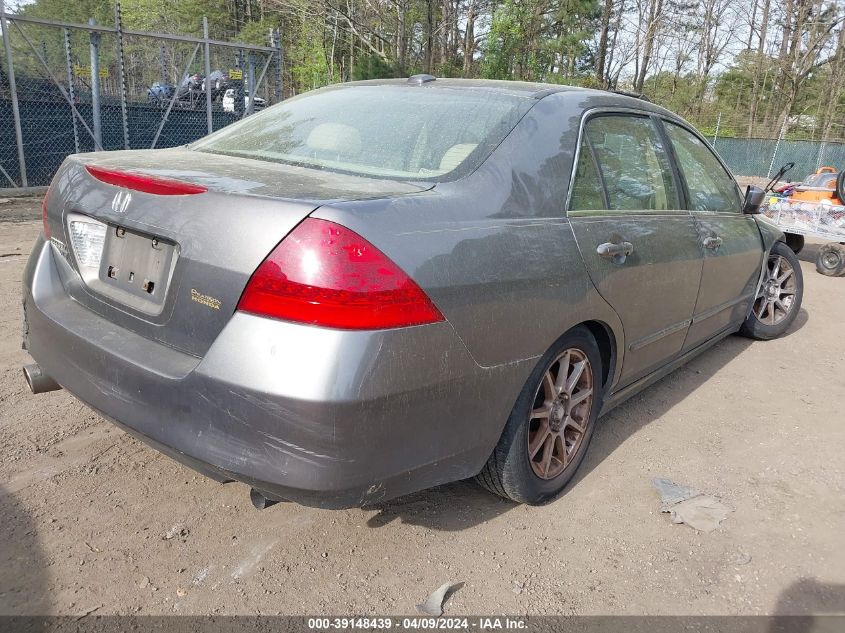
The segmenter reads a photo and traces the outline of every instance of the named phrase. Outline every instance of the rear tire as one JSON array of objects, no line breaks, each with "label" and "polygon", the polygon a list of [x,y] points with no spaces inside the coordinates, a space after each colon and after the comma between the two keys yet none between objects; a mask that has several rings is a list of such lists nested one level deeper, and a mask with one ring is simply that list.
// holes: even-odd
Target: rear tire
[{"label": "rear tire", "polygon": [[845,246],[834,243],[827,243],[820,248],[816,263],[816,268],[819,273],[826,276],[841,276],[845,275]]},{"label": "rear tire", "polygon": [[801,306],[803,294],[803,278],[798,257],[784,242],[776,242],[769,253],[764,276],[749,314],[738,332],[743,335],[758,340],[768,340],[776,338],[785,333],[796,318]]},{"label": "rear tire", "polygon": [[539,504],[557,495],[574,476],[587,451],[602,402],[602,360],[596,341],[587,328],[578,326],[566,334],[545,354],[532,373],[518,398],[499,441],[481,472],[476,477],[476,481],[489,491],[520,503]]},{"label": "rear tire", "polygon": [[836,193],[840,204],[845,204],[845,170],[842,170],[838,175],[836,182]]}]

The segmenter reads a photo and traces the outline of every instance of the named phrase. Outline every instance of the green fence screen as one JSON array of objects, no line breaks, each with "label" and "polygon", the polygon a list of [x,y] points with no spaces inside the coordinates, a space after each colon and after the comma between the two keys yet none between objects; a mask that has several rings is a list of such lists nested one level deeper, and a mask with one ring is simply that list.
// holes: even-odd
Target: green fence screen
[{"label": "green fence screen", "polygon": [[816,171],[819,166],[833,166],[838,170],[845,169],[845,143],[783,140],[779,142],[775,139],[716,138],[714,147],[735,175],[767,177],[774,174],[781,165],[790,162],[796,163],[794,168],[786,177],[793,181],[802,179],[807,175]]}]

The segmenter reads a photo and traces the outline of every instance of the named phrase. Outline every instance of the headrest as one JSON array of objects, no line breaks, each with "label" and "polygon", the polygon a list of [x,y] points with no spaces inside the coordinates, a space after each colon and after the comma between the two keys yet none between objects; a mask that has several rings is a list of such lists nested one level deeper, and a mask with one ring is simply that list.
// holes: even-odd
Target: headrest
[{"label": "headrest", "polygon": [[478,144],[474,143],[455,144],[447,150],[443,156],[440,162],[439,168],[443,173],[451,171],[457,167],[462,162],[474,151]]},{"label": "headrest", "polygon": [[333,153],[343,155],[356,155],[360,153],[361,147],[361,139],[359,131],[351,126],[338,123],[324,123],[315,127],[308,136],[306,142],[307,146],[313,150]]}]

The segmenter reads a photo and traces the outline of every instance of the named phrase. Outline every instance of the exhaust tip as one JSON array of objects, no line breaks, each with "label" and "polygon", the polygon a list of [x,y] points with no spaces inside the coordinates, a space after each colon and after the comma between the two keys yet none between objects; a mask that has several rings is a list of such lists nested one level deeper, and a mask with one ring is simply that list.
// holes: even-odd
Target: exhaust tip
[{"label": "exhaust tip", "polygon": [[262,510],[274,505],[280,501],[279,499],[272,499],[267,497],[261,492],[252,487],[250,490],[250,499],[254,507],[259,510]]},{"label": "exhaust tip", "polygon": [[35,394],[43,393],[63,389],[58,383],[44,372],[40,366],[36,363],[23,366],[22,369],[24,377],[32,393]]}]

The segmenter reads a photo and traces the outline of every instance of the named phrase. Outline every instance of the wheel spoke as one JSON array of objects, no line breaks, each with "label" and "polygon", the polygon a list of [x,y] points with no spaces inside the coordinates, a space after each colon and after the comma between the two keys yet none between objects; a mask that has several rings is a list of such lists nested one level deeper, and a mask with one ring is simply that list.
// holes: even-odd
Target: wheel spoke
[{"label": "wheel spoke", "polygon": [[549,403],[545,402],[542,408],[532,410],[531,415],[529,419],[549,419],[551,412],[551,407]]},{"label": "wheel spoke", "polygon": [[787,296],[791,296],[796,294],[796,290],[794,289],[790,289],[782,288],[778,291],[781,297],[785,295]]},{"label": "wheel spoke", "polygon": [[771,279],[775,279],[779,276],[781,263],[781,258],[777,257],[774,261],[774,265],[769,275]]},{"label": "wheel spoke", "polygon": [[559,369],[554,385],[556,389],[556,394],[562,391],[568,375],[570,366],[571,354],[571,350],[566,350],[566,351],[559,361]]},{"label": "wheel spoke", "polygon": [[544,446],[545,442],[551,431],[547,421],[540,426],[540,427],[535,434],[533,441],[529,445],[529,456],[533,459],[541,448]]},{"label": "wheel spoke", "polygon": [[543,448],[543,452],[541,464],[544,477],[548,476],[550,466],[553,454],[553,450],[555,441],[555,436],[547,435],[544,441]]},{"label": "wheel spoke", "polygon": [[562,466],[565,467],[567,463],[568,453],[567,455],[566,445],[562,434],[556,436],[554,441],[555,443],[555,451],[558,455],[558,458]]},{"label": "wheel spoke", "polygon": [[555,387],[555,383],[550,369],[545,374],[543,378],[543,387],[545,395],[544,400],[549,401],[554,399],[557,394],[557,391]]},{"label": "wheel spoke", "polygon": [[566,421],[565,426],[573,429],[579,433],[583,435],[585,431],[585,429],[582,423],[578,422],[571,416],[569,416]]},{"label": "wheel spoke", "polygon": [[794,271],[791,269],[787,269],[777,280],[777,284],[781,285],[792,275]]},{"label": "wheel spoke", "polygon": [[774,305],[774,301],[770,300],[767,302],[768,310],[768,315],[771,325],[774,325],[776,321],[775,309]]},{"label": "wheel spoke", "polygon": [[764,312],[767,305],[767,301],[761,297],[762,301],[758,301],[754,309],[756,317],[762,321]]},{"label": "wheel spoke", "polygon": [[584,360],[573,365],[573,370],[571,375],[567,381],[564,390],[567,394],[571,394],[581,377],[588,361]]},{"label": "wheel spoke", "polygon": [[583,389],[572,395],[569,402],[570,410],[573,409],[584,401],[591,396],[593,392],[592,387],[587,389]]}]

